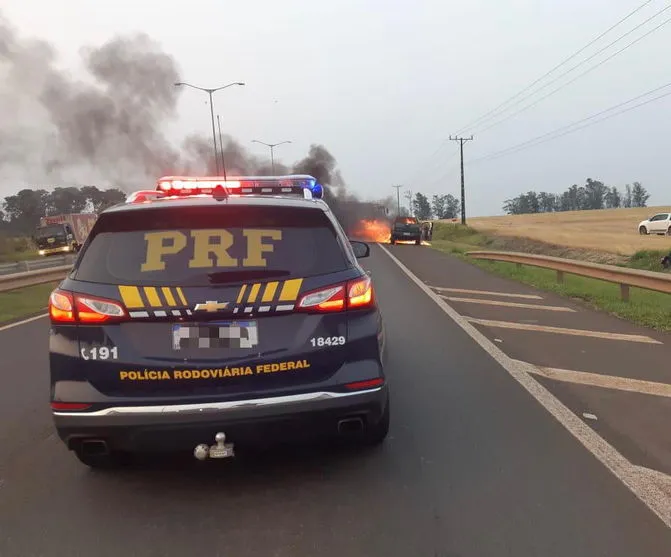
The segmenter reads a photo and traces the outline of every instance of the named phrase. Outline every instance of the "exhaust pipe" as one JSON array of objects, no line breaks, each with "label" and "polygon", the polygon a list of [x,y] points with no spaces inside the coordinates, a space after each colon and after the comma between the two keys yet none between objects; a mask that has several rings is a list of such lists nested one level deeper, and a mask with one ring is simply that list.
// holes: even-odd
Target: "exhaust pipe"
[{"label": "exhaust pipe", "polygon": [[97,439],[92,439],[88,440],[83,440],[81,444],[81,449],[82,453],[92,456],[101,455],[105,455],[109,453],[109,449],[106,441]]},{"label": "exhaust pipe", "polygon": [[339,420],[337,425],[338,433],[342,435],[343,434],[350,434],[362,432],[364,428],[364,423],[361,417],[352,417]]}]

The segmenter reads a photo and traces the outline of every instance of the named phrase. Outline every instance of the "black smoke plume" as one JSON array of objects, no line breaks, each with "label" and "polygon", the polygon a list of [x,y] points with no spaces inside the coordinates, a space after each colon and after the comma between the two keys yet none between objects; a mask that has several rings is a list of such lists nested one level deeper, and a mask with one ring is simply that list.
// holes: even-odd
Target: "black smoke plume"
[{"label": "black smoke plume", "polygon": [[[0,183],[12,186],[91,184],[131,191],[152,184],[159,175],[216,172],[211,140],[207,135],[186,137],[178,147],[165,137],[164,126],[176,118],[179,89],[173,85],[180,80],[180,71],[174,58],[162,50],[158,43],[145,34],[115,37],[99,47],[81,49],[85,78],[76,78],[58,67],[56,54],[52,46],[42,40],[24,39],[0,13]],[[381,216],[380,203],[364,203],[347,191],[335,159],[323,145],[312,145],[306,157],[290,166],[275,162],[275,172],[284,174],[290,172],[312,174],[326,187],[326,200],[345,227],[361,218],[375,218]],[[252,155],[232,137],[224,136],[223,156],[228,174],[271,174],[271,164],[267,158]]]}]

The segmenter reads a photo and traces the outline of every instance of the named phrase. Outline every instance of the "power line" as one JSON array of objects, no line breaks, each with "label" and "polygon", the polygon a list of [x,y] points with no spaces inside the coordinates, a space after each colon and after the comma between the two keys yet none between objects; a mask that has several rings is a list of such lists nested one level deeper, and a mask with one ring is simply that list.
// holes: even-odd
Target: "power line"
[{"label": "power line", "polygon": [[[620,54],[670,22],[671,18],[668,18],[658,25],[643,35],[609,56],[605,59],[584,71],[574,78],[558,87],[530,104],[495,122],[480,130],[479,133],[482,133],[537,105],[544,100],[601,66],[616,56]],[[590,57],[573,68],[562,74],[554,80],[548,83],[524,99],[534,95],[547,86],[555,82],[560,78],[574,70],[592,57]],[[661,11],[671,9],[671,5],[669,5]]]},{"label": "power line", "polygon": [[457,131],[456,134],[462,133],[464,131],[497,111],[511,101],[515,99],[538,83],[571,60],[584,51],[614,29],[630,18],[654,0],[646,0],[643,4],[638,7],[598,36],[586,45],[575,52],[563,61],[554,67],[542,76],[520,91],[515,95],[496,107]]},{"label": "power line", "polygon": [[[532,139],[508,148],[473,160],[471,164],[487,161],[524,150],[564,136],[600,123],[611,118],[662,99],[671,95],[671,91],[604,117],[596,121],[574,128],[578,124],[592,120],[599,116],[661,90],[666,88],[671,87],[671,82],[664,85],[649,91],[622,103],[601,111],[591,116],[582,119]],[[563,130],[568,130],[558,134],[557,133]]]}]

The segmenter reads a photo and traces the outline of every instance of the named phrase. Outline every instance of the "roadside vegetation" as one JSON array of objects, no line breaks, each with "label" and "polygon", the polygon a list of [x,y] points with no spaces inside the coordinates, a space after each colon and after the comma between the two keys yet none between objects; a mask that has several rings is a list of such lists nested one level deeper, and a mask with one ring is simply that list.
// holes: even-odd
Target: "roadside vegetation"
[{"label": "roadside vegetation", "polygon": [[37,258],[37,249],[29,237],[19,236],[13,236],[5,234],[0,234],[0,263],[8,263]]},{"label": "roadside vegetation", "polygon": [[25,318],[45,312],[48,305],[48,298],[53,289],[57,286],[58,282],[52,282],[18,289],[5,292],[0,292],[0,325],[6,324],[19,319]]},{"label": "roadside vegetation", "polygon": [[639,324],[659,330],[671,331],[671,295],[634,288],[630,288],[630,300],[624,303],[620,298],[619,285],[597,280],[566,274],[563,283],[557,283],[555,271],[524,266],[518,267],[511,263],[474,260],[466,255],[467,251],[484,250],[515,251],[560,257],[655,271],[664,271],[659,261],[669,251],[653,250],[643,250],[627,256],[550,244],[527,238],[510,236],[497,236],[457,224],[436,222],[431,243],[432,248],[449,253],[497,275],[512,279],[545,290],[586,302],[590,306],[602,310]]}]

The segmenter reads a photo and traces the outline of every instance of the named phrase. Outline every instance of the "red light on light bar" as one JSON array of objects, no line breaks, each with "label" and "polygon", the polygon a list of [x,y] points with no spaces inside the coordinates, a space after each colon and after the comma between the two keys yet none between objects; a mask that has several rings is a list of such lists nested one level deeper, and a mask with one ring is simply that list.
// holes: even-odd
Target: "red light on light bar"
[{"label": "red light on light bar", "polygon": [[195,178],[183,177],[170,177],[160,179],[157,184],[157,189],[167,192],[177,192],[184,191],[190,193],[211,193],[215,188],[220,187],[228,189],[237,189],[241,187],[240,181],[236,180],[225,180],[224,178],[212,177]]}]

